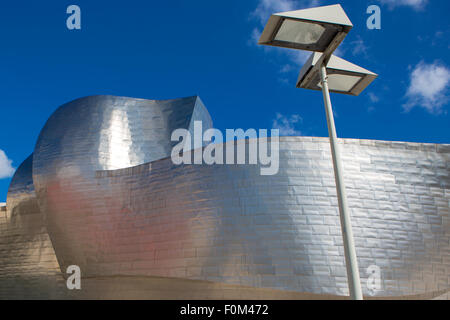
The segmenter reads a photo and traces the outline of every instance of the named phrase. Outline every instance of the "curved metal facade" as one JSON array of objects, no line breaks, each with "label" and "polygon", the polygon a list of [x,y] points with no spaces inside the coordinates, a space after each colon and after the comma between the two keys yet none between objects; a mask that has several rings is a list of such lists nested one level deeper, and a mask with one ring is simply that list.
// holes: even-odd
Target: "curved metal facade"
[{"label": "curved metal facade", "polygon": [[[125,284],[116,285],[117,278],[173,279],[170,286],[189,293],[193,286],[185,283],[216,283],[216,292],[231,286],[285,292],[324,297],[338,297],[348,295],[344,257],[333,171],[328,138],[286,137],[280,139],[280,170],[276,176],[260,176],[260,165],[174,165],[170,158],[171,147],[170,134],[177,127],[192,130],[193,120],[203,120],[203,130],[212,127],[210,115],[197,97],[158,102],[137,99],[97,96],[77,100],[61,107],[49,120],[40,135],[32,159],[27,160],[27,183],[19,183],[22,169],[17,170],[8,195],[8,219],[3,225],[10,226],[15,212],[28,211],[21,209],[15,190],[28,190],[29,198],[49,234],[61,271],[73,264],[81,267],[84,282],[100,278],[116,294],[108,297],[159,297],[157,292],[149,295],[131,280],[125,280],[128,294],[120,290]],[[435,297],[450,291],[450,146],[444,145],[356,140],[341,140],[347,190],[364,293],[381,297]],[[367,289],[368,267],[374,265],[381,269],[381,289],[374,293]],[[85,291],[78,296],[94,298],[105,297],[99,291]],[[15,271],[1,267],[0,276],[14,275]],[[36,265],[42,274],[51,273],[52,268]],[[2,249],[12,240],[2,237]],[[68,295],[63,287],[53,294]]]},{"label": "curved metal facade", "polygon": [[38,206],[32,178],[32,154],[18,168],[11,182],[7,198],[7,211],[0,218],[0,299],[17,298],[51,298],[58,297],[58,279],[60,275],[60,270],[51,241],[49,237],[43,216]]},{"label": "curved metal facade", "polygon": [[[41,210],[45,213],[49,230],[61,268],[65,270],[68,265],[95,266],[89,262],[95,259],[116,236],[112,233],[103,231],[111,229],[110,223],[103,224],[101,220],[106,208],[114,204],[119,205],[120,201],[108,186],[100,186],[95,179],[96,170],[125,168],[170,156],[172,148],[176,143],[169,140],[174,129],[183,128],[191,131],[191,123],[196,120],[203,120],[205,130],[213,125],[208,112],[198,97],[161,101],[105,96],[94,96],[76,100],[60,107],[49,119],[41,132],[36,145],[33,160],[33,179]],[[66,214],[74,214],[72,221],[66,221]],[[82,233],[67,232],[67,229],[74,230],[83,229]],[[91,198],[95,194],[102,194],[102,197]]]}]

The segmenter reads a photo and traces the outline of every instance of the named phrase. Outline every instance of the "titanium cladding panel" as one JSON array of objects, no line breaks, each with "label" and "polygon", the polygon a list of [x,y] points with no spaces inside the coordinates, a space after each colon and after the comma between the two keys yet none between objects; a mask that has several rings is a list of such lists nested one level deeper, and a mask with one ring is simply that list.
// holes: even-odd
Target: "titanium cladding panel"
[{"label": "titanium cladding panel", "polygon": [[[196,279],[246,286],[331,295],[348,294],[346,274],[336,195],[328,139],[318,138],[282,138],[280,149],[280,170],[277,176],[260,176],[259,166],[173,166],[170,158],[136,167],[133,174],[128,170],[97,172],[99,184],[111,188],[117,199],[124,199],[120,205],[112,204],[108,209],[108,220],[115,236],[104,249],[104,255],[98,252],[96,269],[87,268],[92,275],[115,274],[119,268],[123,274]],[[346,140],[344,146],[344,158],[349,199],[362,281],[366,295],[397,296],[436,294],[448,291],[450,270],[449,259],[449,191],[448,148],[443,146]],[[382,274],[382,289],[374,294],[366,286],[369,266],[378,266]],[[123,265],[123,256],[132,256],[135,261],[130,265]]]},{"label": "titanium cladding panel", "polygon": [[[171,147],[170,133],[177,128],[192,130],[193,120],[203,120],[203,130],[212,127],[211,118],[198,97],[160,101],[104,96],[97,96],[76,100],[63,106],[52,115],[40,134],[32,161],[32,181],[37,193],[29,192],[41,217],[54,249],[54,255],[62,272],[71,264],[80,265],[84,280],[101,279],[112,286],[117,277],[170,278],[186,291],[185,280],[209,281],[223,288],[231,285],[320,295],[324,297],[348,295],[344,256],[332,164],[328,138],[289,137],[280,138],[280,170],[276,176],[260,176],[260,165],[173,165],[170,158]],[[434,297],[449,292],[450,264],[450,160],[450,146],[442,145],[356,140],[341,140],[347,190],[364,293],[378,297]],[[381,285],[378,291],[369,290],[367,284],[370,266],[377,266],[381,272]],[[8,209],[16,210],[17,197],[8,195]],[[1,267],[0,275],[16,274],[17,270]],[[35,268],[48,275],[50,267],[34,264]],[[4,218],[2,230],[9,227],[13,220]],[[61,295],[65,290],[45,289]],[[3,238],[2,248],[8,245],[8,238]],[[128,297],[117,288],[117,296]],[[15,195],[13,182],[9,192]]]},{"label": "titanium cladding panel", "polygon": [[50,238],[41,212],[38,206],[32,178],[32,154],[18,168],[11,182],[7,198],[7,212],[0,212],[0,299],[21,298],[33,299],[38,298],[58,298],[59,283],[61,279],[60,270]]}]

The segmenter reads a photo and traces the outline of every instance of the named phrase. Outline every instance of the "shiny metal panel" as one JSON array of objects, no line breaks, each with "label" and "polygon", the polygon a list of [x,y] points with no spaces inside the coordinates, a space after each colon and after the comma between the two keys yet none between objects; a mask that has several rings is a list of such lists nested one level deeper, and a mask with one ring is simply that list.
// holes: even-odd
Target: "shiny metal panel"
[{"label": "shiny metal panel", "polygon": [[[160,102],[107,96],[79,99],[58,109],[41,132],[32,161],[27,159],[27,179],[18,179],[23,169],[19,168],[8,195],[8,217],[0,221],[2,234],[12,225],[24,225],[21,210],[18,190],[27,190],[33,209],[40,218],[49,234],[54,250],[53,255],[62,271],[73,263],[81,267],[86,290],[69,294],[65,288],[42,290],[61,297],[117,298],[138,297],[157,298],[158,279],[166,279],[171,292],[161,289],[161,298],[188,296],[195,286],[204,298],[210,297],[229,298],[216,293],[234,287],[233,292],[253,292],[259,297],[274,297],[281,292],[286,292],[286,297],[340,297],[348,295],[348,289],[329,142],[327,138],[293,137],[280,138],[280,170],[276,176],[260,176],[260,165],[174,165],[170,158],[170,132],[180,127],[192,130],[192,120],[203,120],[203,130],[213,125],[206,109],[197,97]],[[444,145],[342,139],[341,143],[347,191],[364,294],[379,297],[444,297],[450,289],[450,146]],[[367,289],[368,267],[374,265],[381,269],[381,289],[376,292]],[[24,267],[19,261],[14,269],[9,268],[1,256],[0,275],[24,275],[17,270]],[[0,287],[0,297],[4,297],[13,289]],[[15,241],[3,236],[2,249]],[[59,273],[60,284],[64,273]],[[15,245],[9,252],[19,249]]]},{"label": "shiny metal panel", "polygon": [[[104,231],[112,229],[109,223],[102,224],[97,216],[105,212],[106,208],[114,204],[120,207],[121,199],[117,199],[110,185],[100,186],[95,179],[96,170],[108,170],[129,167],[167,157],[176,143],[169,140],[174,129],[183,128],[190,130],[191,122],[197,119],[204,122],[204,130],[213,126],[208,112],[198,97],[159,101],[109,96],[94,96],[76,100],[62,106],[51,116],[42,130],[36,145],[33,161],[33,178],[41,209],[45,214],[48,227],[61,268],[65,270],[68,265],[75,264],[82,266],[89,265],[97,254],[101,254],[105,245],[114,234]],[[65,216],[74,213],[73,220],[67,221]],[[84,230],[80,233],[67,232],[67,228],[74,230]],[[97,197],[98,193],[104,196]],[[92,237],[97,238],[92,242]]]},{"label": "shiny metal panel", "polygon": [[0,299],[19,297],[26,298],[50,298],[58,296],[60,269],[56,257],[43,217],[38,206],[32,178],[32,154],[19,166],[12,180],[8,191],[6,212],[0,212]]},{"label": "shiny metal panel", "polygon": [[[135,174],[122,170],[97,173],[99,185],[111,186],[118,198],[125,199],[121,204],[108,207],[108,221],[114,235],[103,253],[97,253],[97,268],[87,267],[92,275],[109,274],[146,275],[204,280],[262,288],[333,295],[348,295],[347,283],[333,172],[328,139],[318,138],[281,138],[279,175],[273,176],[260,176],[259,166],[173,166],[169,158],[134,168]],[[447,146],[351,140],[344,140],[343,153],[349,201],[364,293],[368,296],[374,292],[367,290],[368,267],[374,265],[380,267],[382,274],[382,289],[375,294],[380,297],[426,295],[449,290],[449,239],[450,233],[449,204],[450,171],[448,166],[449,154]],[[134,263],[124,264],[123,256],[130,257]]]}]

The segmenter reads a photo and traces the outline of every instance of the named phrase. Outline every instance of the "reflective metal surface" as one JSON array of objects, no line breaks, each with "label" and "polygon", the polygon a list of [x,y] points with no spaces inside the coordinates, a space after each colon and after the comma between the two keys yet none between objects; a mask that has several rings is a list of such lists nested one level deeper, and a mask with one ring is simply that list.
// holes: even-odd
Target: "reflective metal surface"
[{"label": "reflective metal surface", "polygon": [[32,154],[18,168],[11,182],[7,198],[7,211],[0,211],[0,299],[17,298],[25,297],[30,298],[57,298],[59,289],[57,280],[60,276],[60,269],[41,213],[38,206],[32,179]]},{"label": "reflective metal surface", "polygon": [[[0,279],[10,276],[21,277],[21,262],[10,268],[3,252],[19,250],[17,240],[2,235],[15,223],[22,225],[20,203],[30,202],[33,209],[48,231],[62,272],[72,263],[81,266],[83,290],[69,293],[64,287],[47,289],[59,297],[118,298],[224,298],[255,297],[273,298],[277,296],[296,298],[316,297],[337,298],[348,295],[348,290],[333,171],[328,138],[294,137],[280,138],[280,170],[276,176],[260,176],[260,165],[174,165],[170,158],[170,132],[178,127],[191,128],[192,120],[203,119],[203,129],[213,126],[209,115],[197,97],[163,102],[111,97],[91,97],[74,101],[62,107],[51,117],[42,131],[34,152],[32,185],[29,173],[25,183],[16,183],[24,179],[14,177],[8,196],[8,217],[0,221],[1,237]],[[379,297],[437,297],[446,295],[450,286],[450,146],[444,145],[357,140],[341,140],[347,190],[364,294]],[[367,268],[374,265],[381,269],[381,287],[375,292],[369,289]],[[29,267],[50,275],[52,268],[33,262]],[[0,284],[0,297],[5,298],[13,290]],[[32,190],[33,183],[36,189],[37,207]],[[24,164],[30,171],[31,157]],[[64,285],[61,272],[56,278]],[[16,297],[20,297],[21,287],[17,287]],[[16,190],[28,190],[19,194]]]},{"label": "reflective metal surface", "polygon": [[[50,234],[62,270],[73,264],[79,265],[87,276],[92,274],[91,270],[100,275],[102,269],[94,262],[102,261],[102,257],[107,254],[117,238],[114,219],[116,210],[120,212],[123,198],[117,194],[112,185],[100,185],[96,178],[96,170],[109,170],[129,167],[170,156],[172,148],[176,143],[170,141],[171,133],[178,128],[191,129],[194,120],[203,120],[205,130],[213,125],[209,114],[198,97],[161,101],[105,96],[95,96],[76,100],[61,107],[49,118],[38,139],[33,157],[33,178],[41,210],[45,213]],[[110,207],[114,208],[114,212],[107,212]]]}]

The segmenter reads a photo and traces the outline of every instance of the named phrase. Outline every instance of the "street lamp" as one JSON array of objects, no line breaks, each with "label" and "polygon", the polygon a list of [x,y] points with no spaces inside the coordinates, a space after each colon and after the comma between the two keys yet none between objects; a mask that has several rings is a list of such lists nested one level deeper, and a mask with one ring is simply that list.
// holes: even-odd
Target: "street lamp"
[{"label": "street lamp", "polygon": [[[374,80],[376,79],[377,75],[370,71],[356,65],[336,56],[332,55],[329,60],[326,66],[326,73],[328,77],[328,81],[329,91],[332,92],[357,96]],[[314,69],[323,54],[315,52],[310,57],[301,70],[297,82],[297,88],[302,88],[316,90],[323,90],[320,72],[314,72]]]},{"label": "street lamp", "polygon": [[358,301],[363,299],[361,284],[347,200],[340,154],[329,91],[358,96],[378,75],[333,55],[333,53],[344,39],[353,26],[345,12],[340,5],[329,6],[272,14],[259,40],[259,44],[295,49],[312,51],[314,52],[301,70],[297,83],[297,88],[303,88],[315,90],[322,90],[324,99],[334,169],[342,232],[348,281],[351,298]]},{"label": "street lamp", "polygon": [[263,31],[258,44],[310,51],[320,52],[324,52],[324,59],[329,58],[334,51],[344,39],[353,26],[345,12],[340,5],[329,6],[299,10],[272,14]]}]

